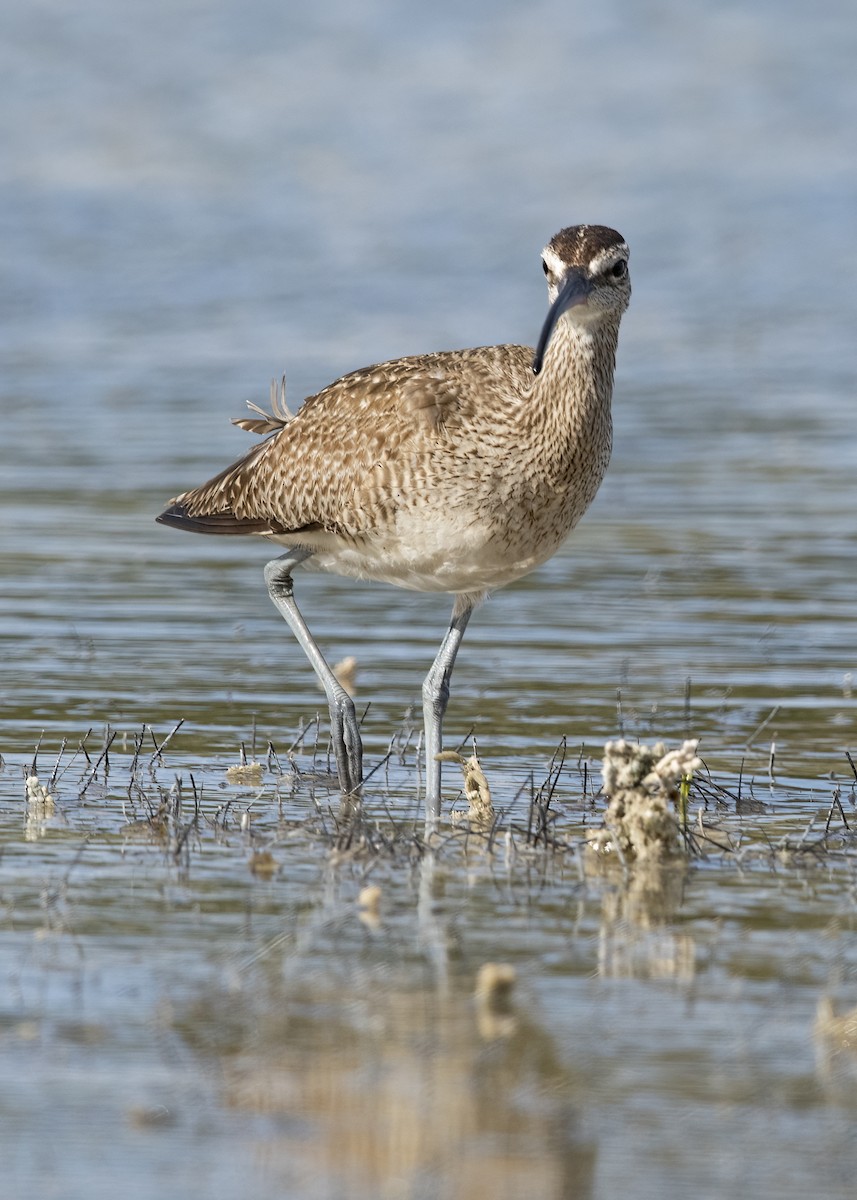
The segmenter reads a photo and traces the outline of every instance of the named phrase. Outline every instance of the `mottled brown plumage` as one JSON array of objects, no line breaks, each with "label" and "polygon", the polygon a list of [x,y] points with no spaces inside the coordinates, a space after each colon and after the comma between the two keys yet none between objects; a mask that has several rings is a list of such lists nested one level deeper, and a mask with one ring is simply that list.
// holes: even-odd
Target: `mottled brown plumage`
[{"label": "mottled brown plumage", "polygon": [[451,660],[474,602],[488,590],[514,581],[551,556],[591,503],[609,461],[611,445],[610,399],[620,318],[628,302],[627,247],[617,232],[600,226],[575,226],[557,233],[542,253],[552,306],[536,351],[519,345],[491,346],[397,359],[348,374],[306,400],[293,418],[285,412],[242,423],[253,431],[274,430],[243,457],[207,483],[177,497],[158,520],[199,533],[259,535],[301,552],[282,561],[291,599],[291,570],[300,558],[305,567],[457,595],[455,614],[464,616]]}]

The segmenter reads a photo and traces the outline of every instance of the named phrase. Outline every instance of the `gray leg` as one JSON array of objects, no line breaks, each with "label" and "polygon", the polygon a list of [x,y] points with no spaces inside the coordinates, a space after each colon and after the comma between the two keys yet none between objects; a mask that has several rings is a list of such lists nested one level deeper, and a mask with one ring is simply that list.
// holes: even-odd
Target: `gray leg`
[{"label": "gray leg", "polygon": [[442,724],[449,697],[449,685],[457,653],[465,630],[473,610],[473,604],[462,597],[456,601],[449,627],[423,685],[423,705],[425,728],[426,789],[425,797],[427,826],[436,823],[440,813],[441,764],[435,759],[442,749]]},{"label": "gray leg", "polygon": [[310,556],[312,552],[304,550],[293,550],[267,564],[265,568],[265,579],[271,599],[288,624],[307,657],[324,689],[330,711],[331,733],[341,790],[346,794],[356,792],[362,781],[362,745],[353,701],[335,677],[308,628],[294,600],[292,574],[293,568]]}]

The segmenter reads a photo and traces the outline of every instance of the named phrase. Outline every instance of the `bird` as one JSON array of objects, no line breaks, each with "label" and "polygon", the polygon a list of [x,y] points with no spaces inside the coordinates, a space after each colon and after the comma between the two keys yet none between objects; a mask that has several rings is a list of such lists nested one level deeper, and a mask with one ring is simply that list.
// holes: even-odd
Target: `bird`
[{"label": "bird", "polygon": [[609,464],[612,440],[611,405],[619,326],[631,296],[628,244],[615,229],[593,223],[567,226],[549,240],[540,255],[550,303],[535,347],[505,344],[401,357],[348,373],[304,401],[294,415],[274,405],[271,418],[235,422],[266,437],[210,481],[176,496],[156,520],[196,534],[256,536],[288,548],[263,570],[269,595],[304,651],[326,694],[339,787],[346,798],[358,795],[363,781],[363,751],[354,702],[331,670],[295,602],[293,572],[299,566],[359,580],[381,581],[420,591],[453,594],[450,623],[423,684],[426,826],[435,828],[440,815],[442,731],[455,661],[471,615],[488,593],[521,578],[552,557],[591,504]]}]

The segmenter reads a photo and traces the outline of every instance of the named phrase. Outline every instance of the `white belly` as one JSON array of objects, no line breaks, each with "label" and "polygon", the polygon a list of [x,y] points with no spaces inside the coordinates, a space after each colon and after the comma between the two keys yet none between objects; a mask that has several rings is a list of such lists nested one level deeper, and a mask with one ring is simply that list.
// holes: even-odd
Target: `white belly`
[{"label": "white belly", "polygon": [[[425,521],[403,512],[398,518],[395,529],[369,538],[360,545],[348,545],[329,535],[319,537],[327,544],[318,546],[302,566],[309,570],[323,571],[357,579],[371,579],[418,591],[457,593],[476,593],[499,588],[525,575],[550,557],[564,537],[532,539],[508,536],[468,518],[450,514],[426,527]],[[274,539],[286,545],[296,545],[295,539],[281,538]]]}]

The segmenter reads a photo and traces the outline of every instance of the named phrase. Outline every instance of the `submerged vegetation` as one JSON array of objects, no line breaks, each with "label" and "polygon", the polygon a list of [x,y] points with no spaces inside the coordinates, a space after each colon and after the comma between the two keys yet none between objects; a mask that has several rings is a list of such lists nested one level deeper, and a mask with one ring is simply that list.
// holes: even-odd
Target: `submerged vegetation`
[{"label": "submerged vegetation", "polygon": [[250,753],[242,742],[234,761],[189,763],[180,752],[182,721],[161,736],[148,726],[132,733],[107,728],[99,738],[91,731],[50,753],[39,744],[25,761],[4,768],[22,771],[22,804],[28,840],[92,829],[94,800],[113,837],[146,838],[185,872],[209,840],[243,837],[258,871],[262,852],[273,862],[284,848],[297,842],[340,863],[352,860],[365,875],[374,861],[414,861],[429,853],[443,859],[478,852],[509,865],[519,860],[549,871],[569,862],[584,873],[588,862],[629,872],[653,866],[713,860],[745,865],[750,861],[807,866],[854,852],[857,836],[857,770],[846,754],[851,782],[833,780],[816,788],[815,816],[795,822],[784,813],[790,790],[766,780],[764,801],[751,779],[710,773],[693,738],[672,749],[623,739],[606,743],[601,763],[586,754],[583,745],[573,755],[563,739],[539,780],[533,772],[515,787],[508,769],[493,768],[474,753],[444,752],[442,760],[461,767],[463,779],[456,799],[451,772],[446,780],[448,819],[429,834],[423,828],[419,798],[420,748],[412,746],[408,722],[391,738],[389,751],[369,772],[361,801],[342,802],[314,721],[304,722],[282,752],[269,741],[260,755],[254,730]]}]

